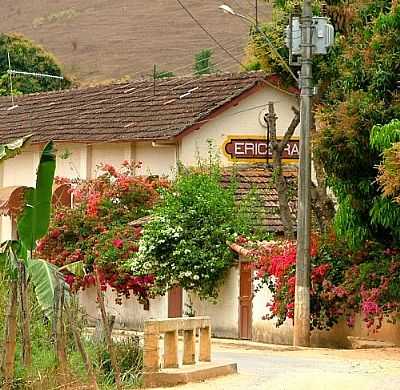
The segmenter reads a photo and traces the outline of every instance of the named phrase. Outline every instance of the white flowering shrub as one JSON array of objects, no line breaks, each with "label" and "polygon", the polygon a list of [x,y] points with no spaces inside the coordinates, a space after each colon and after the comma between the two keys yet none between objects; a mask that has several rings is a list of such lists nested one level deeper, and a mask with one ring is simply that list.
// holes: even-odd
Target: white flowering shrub
[{"label": "white flowering shrub", "polygon": [[221,185],[221,176],[218,167],[195,169],[181,169],[175,181],[169,189],[163,191],[161,204],[154,211],[154,219],[145,226],[139,245],[139,251],[131,261],[130,266],[134,274],[151,274],[155,276],[154,295],[164,294],[172,286],[179,285],[185,289],[194,291],[202,298],[216,298],[218,294],[218,288],[226,272],[233,265],[234,257],[228,246],[226,241],[233,241],[238,234],[247,234],[250,229],[249,217],[234,203],[235,183],[226,188]]}]

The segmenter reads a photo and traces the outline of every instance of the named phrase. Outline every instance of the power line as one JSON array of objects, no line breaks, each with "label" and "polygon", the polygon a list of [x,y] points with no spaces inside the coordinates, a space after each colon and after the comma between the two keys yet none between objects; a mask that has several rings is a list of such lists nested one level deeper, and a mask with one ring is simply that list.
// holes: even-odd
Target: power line
[{"label": "power line", "polygon": [[[122,108],[135,102],[141,97],[137,95],[153,88],[153,84],[141,89],[129,88],[127,94],[125,90],[123,95],[118,95],[114,97],[104,99],[99,101],[99,100],[82,105],[78,109],[86,108],[92,105],[97,105],[115,100],[123,97],[130,96],[138,96],[131,100],[123,102],[111,108],[105,108],[98,111],[97,114],[106,113],[110,113]],[[194,77],[192,73],[180,77],[184,80],[188,77],[190,77],[188,81],[187,81],[182,84],[176,85],[171,89],[174,90],[181,88],[188,84],[192,83],[194,81]],[[109,93],[119,89],[123,86],[120,84],[110,90],[97,92],[94,94],[88,96],[90,97],[97,96],[105,93]],[[163,82],[163,87],[176,83],[176,78],[169,79],[162,79],[158,80],[159,83]],[[38,115],[30,119],[32,123],[35,120],[40,119],[43,115]],[[147,101],[154,99],[154,96],[149,96],[141,100]],[[84,113],[77,116],[79,117],[85,117],[91,113]],[[77,108],[71,108],[66,110],[64,109],[61,111],[75,111]],[[221,65],[225,61],[218,63],[212,64],[215,66]],[[57,112],[57,108],[53,108],[51,112]],[[141,82],[149,83],[149,80],[144,80]],[[138,81],[135,83],[139,83],[142,81]],[[134,82],[130,84],[134,84]]]},{"label": "power line", "polygon": [[213,42],[217,44],[219,48],[220,48],[236,62],[246,70],[248,68],[244,65],[234,56],[216,39],[200,22],[180,0],[176,0],[178,3],[182,8],[191,18],[209,37]]}]

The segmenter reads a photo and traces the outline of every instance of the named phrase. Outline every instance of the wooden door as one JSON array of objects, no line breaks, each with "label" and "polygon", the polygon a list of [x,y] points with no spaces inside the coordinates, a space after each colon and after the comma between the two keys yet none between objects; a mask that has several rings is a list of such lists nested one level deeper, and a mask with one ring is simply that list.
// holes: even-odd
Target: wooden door
[{"label": "wooden door", "polygon": [[173,318],[182,317],[183,313],[183,291],[181,287],[174,287],[169,290],[168,295],[168,316],[169,318]]},{"label": "wooden door", "polygon": [[248,263],[240,263],[240,291],[239,306],[240,304],[239,313],[239,337],[242,339],[252,339],[252,273]]}]

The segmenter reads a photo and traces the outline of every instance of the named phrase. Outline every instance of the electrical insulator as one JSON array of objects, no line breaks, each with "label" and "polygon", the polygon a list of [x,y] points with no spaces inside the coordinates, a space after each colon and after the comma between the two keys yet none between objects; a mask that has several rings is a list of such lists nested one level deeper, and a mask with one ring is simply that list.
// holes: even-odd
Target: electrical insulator
[{"label": "electrical insulator", "polygon": [[324,1],[321,5],[321,15],[323,16],[327,16],[328,14],[327,5]]}]

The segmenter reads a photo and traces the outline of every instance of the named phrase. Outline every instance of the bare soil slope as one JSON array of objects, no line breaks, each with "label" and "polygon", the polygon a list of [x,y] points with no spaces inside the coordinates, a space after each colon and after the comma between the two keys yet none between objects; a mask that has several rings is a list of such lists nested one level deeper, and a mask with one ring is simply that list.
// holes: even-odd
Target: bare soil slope
[{"label": "bare soil slope", "polygon": [[[162,70],[174,71],[178,75],[191,74],[194,54],[204,47],[215,48],[215,60],[220,70],[227,71],[236,70],[240,67],[211,41],[207,35],[192,21],[175,0],[2,0],[2,11],[0,15],[1,32],[19,32],[42,44],[46,48],[54,53],[64,65],[67,73],[75,76],[84,81],[96,81],[129,76],[136,79],[152,73],[153,64],[157,64]],[[243,20],[225,14],[217,8],[224,0],[181,0],[212,34],[235,56],[242,60],[248,27]],[[241,13],[254,16],[254,0],[226,0],[225,4],[229,4]],[[259,0],[260,6],[260,19],[264,20],[270,17],[270,7],[263,1]]]}]

